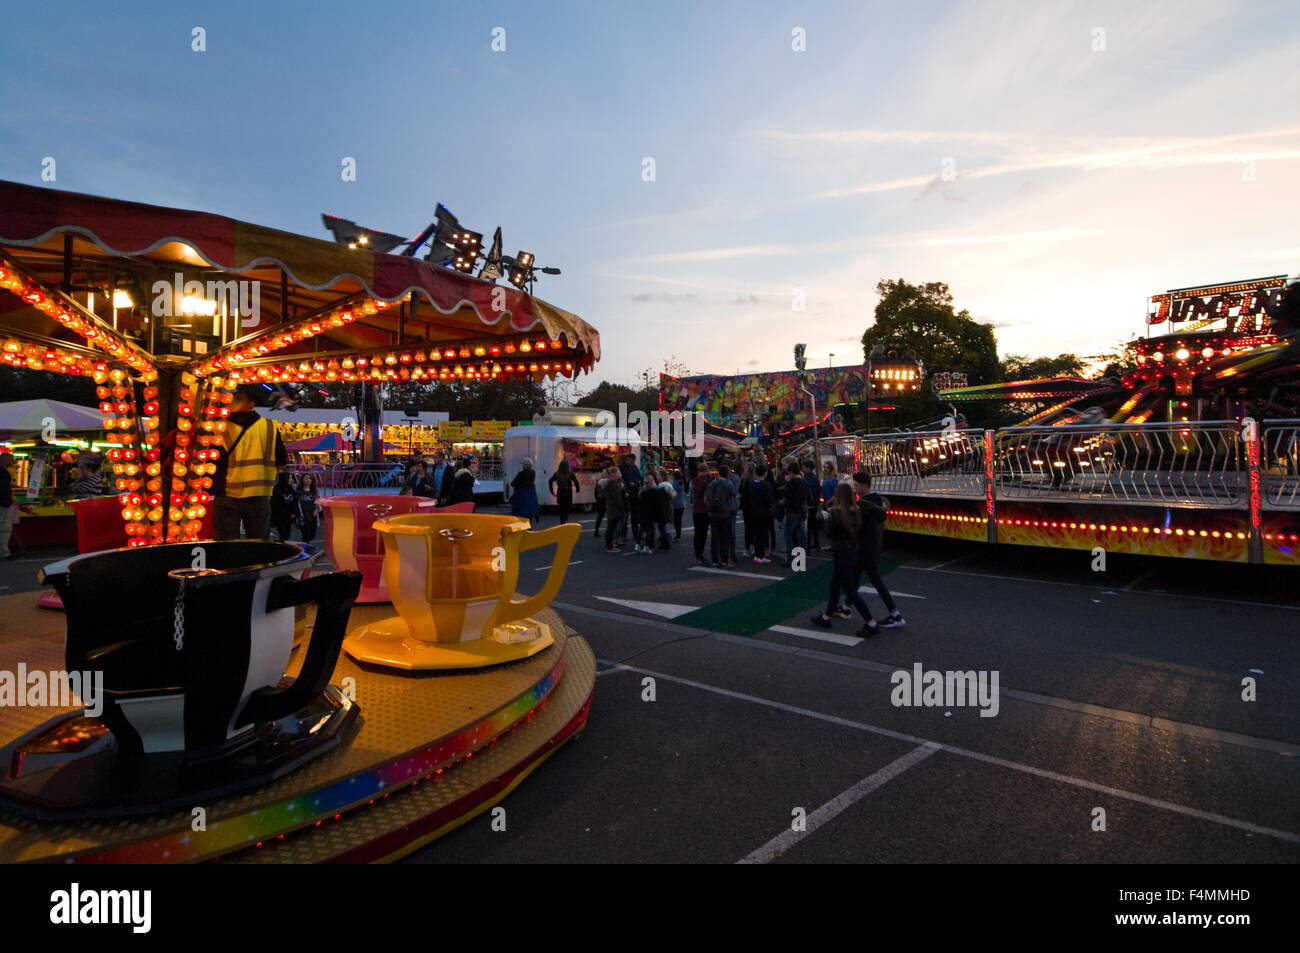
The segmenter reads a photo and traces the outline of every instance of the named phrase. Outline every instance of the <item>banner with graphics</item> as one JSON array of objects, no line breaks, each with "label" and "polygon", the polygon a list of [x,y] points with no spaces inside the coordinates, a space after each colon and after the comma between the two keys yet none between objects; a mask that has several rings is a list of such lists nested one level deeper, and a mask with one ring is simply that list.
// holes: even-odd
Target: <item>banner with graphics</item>
[{"label": "banner with graphics", "polygon": [[471,422],[470,431],[471,438],[475,440],[492,441],[499,441],[504,439],[505,433],[510,426],[510,421],[486,420],[475,420]]},{"label": "banner with graphics", "polygon": [[[685,411],[702,412],[711,424],[738,432],[752,432],[756,427],[761,434],[777,434],[811,425],[813,418],[811,401],[801,388],[797,373],[792,370],[770,373],[727,376],[708,375],[676,378],[665,374],[660,374],[660,408],[665,411]],[[868,394],[865,367],[860,364],[843,367],[809,369],[804,386],[815,396],[817,420],[822,420],[840,404],[860,403]]]}]

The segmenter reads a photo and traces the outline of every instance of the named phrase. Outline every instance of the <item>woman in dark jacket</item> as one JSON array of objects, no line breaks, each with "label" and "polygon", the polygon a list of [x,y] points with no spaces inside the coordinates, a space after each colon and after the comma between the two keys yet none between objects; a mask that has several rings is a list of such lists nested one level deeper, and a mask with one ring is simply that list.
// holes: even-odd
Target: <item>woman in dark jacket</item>
[{"label": "woman in dark jacket", "polygon": [[560,524],[565,524],[573,503],[573,493],[580,490],[579,482],[570,469],[568,459],[560,461],[556,472],[548,482],[548,487],[555,499],[559,510]]},{"label": "woman in dark jacket", "polygon": [[857,634],[861,637],[874,635],[879,631],[879,627],[857,588],[857,567],[861,516],[853,489],[846,484],[838,487],[827,515],[826,535],[830,543],[834,563],[828,606],[823,612],[813,616],[811,622],[823,628],[831,628],[832,614],[839,610],[841,591],[857,609],[865,621]]},{"label": "woman in dark jacket", "polygon": [[615,537],[621,535],[626,516],[626,502],[624,482],[620,473],[616,468],[610,467],[605,474],[606,478],[603,490],[606,506],[607,526],[605,539],[607,552],[615,553],[619,551],[615,543]]},{"label": "woman in dark jacket", "polygon": [[452,482],[451,492],[448,498],[448,504],[473,502],[474,492],[474,477],[466,461],[461,461],[459,467],[455,472]]},{"label": "woman in dark jacket", "polygon": [[318,492],[313,474],[304,474],[298,490],[298,513],[304,542],[310,543],[314,540],[318,526]]},{"label": "woman in dark jacket", "polygon": [[[653,504],[654,510],[653,517],[659,533],[659,550],[671,550],[672,546],[668,532],[668,525],[673,519],[673,503],[675,492],[664,471],[657,468],[653,476],[655,492]],[[646,480],[652,479],[648,470]]]},{"label": "woman in dark jacket", "polygon": [[297,488],[293,485],[290,475],[287,471],[279,471],[271,496],[271,521],[279,535],[281,541],[286,542],[290,540],[292,526],[297,520],[298,505],[297,500]]},{"label": "woman in dark jacket", "polygon": [[745,465],[738,492],[739,496],[739,507],[744,521],[744,547],[745,555],[752,555],[755,550],[755,534],[757,527],[756,515],[753,510],[750,495],[751,486],[754,480],[755,468],[754,463],[750,462]]},{"label": "woman in dark jacket", "polygon": [[659,491],[652,476],[647,476],[642,482],[637,492],[636,511],[638,526],[638,534],[637,544],[634,551],[640,553],[653,553],[655,538],[655,520]]},{"label": "woman in dark jacket", "polygon": [[775,495],[769,482],[766,465],[760,462],[756,465],[749,468],[752,472],[747,483],[743,485],[751,510],[747,517],[747,535],[750,530],[750,521],[753,521],[752,532],[753,560],[754,564],[767,564],[771,562],[768,547],[772,523],[771,511],[775,500]]},{"label": "woman in dark jacket", "polygon": [[531,458],[523,458],[521,471],[511,481],[512,493],[510,502],[512,515],[528,519],[531,527],[533,521],[539,517],[539,506],[535,483],[536,477]]}]

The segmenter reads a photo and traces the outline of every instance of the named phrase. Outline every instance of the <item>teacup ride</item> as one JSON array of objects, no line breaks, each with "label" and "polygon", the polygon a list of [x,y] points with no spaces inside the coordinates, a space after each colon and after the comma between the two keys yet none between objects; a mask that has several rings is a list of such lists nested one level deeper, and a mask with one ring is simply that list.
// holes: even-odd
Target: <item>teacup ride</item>
[{"label": "teacup ride", "polygon": [[[68,504],[73,511],[76,523],[78,553],[82,555],[127,547],[128,541],[122,516],[122,505],[115,496],[101,496],[72,500]],[[43,608],[63,610],[63,603],[56,590],[48,589],[42,592],[37,604]],[[202,521],[203,525],[198,537],[204,539],[213,537],[213,510],[209,507]]]},{"label": "teacup ride", "polygon": [[[66,608],[65,672],[102,675],[101,711],[63,711],[0,749],[0,807],[19,815],[63,820],[154,814],[264,784],[337,747],[357,717],[358,707],[330,683],[361,576],[353,571],[302,576],[320,551],[300,544],[240,540],[160,545],[79,555],[46,567],[42,579],[54,585]],[[316,604],[315,623],[296,678],[285,677],[294,641],[296,606]],[[81,702],[91,704],[92,687],[80,685]]]},{"label": "teacup ride", "polygon": [[[437,513],[387,517],[373,524],[385,547],[385,581],[397,615],[352,628],[342,649],[358,662],[407,670],[440,670],[475,668],[517,661],[535,655],[555,643],[549,624],[534,617],[548,606],[562,586],[572,552],[581,532],[578,524],[566,524],[532,532],[527,522],[511,516]],[[543,588],[534,596],[515,599],[523,552],[547,546],[556,547]]]},{"label": "teacup ride", "polygon": [[374,494],[348,494],[319,499],[324,513],[324,542],[329,559],[336,568],[362,572],[362,586],[356,602],[360,604],[391,602],[384,580],[383,568],[385,557],[384,549],[373,526],[377,519],[414,513],[473,513],[474,503],[463,503],[439,508],[434,500],[416,496],[401,496]]}]

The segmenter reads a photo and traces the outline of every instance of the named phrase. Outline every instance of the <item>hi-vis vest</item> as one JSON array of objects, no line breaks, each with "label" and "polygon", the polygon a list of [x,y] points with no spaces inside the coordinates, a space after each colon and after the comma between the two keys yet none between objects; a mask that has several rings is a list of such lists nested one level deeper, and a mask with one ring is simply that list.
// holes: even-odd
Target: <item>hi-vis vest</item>
[{"label": "hi-vis vest", "polygon": [[237,425],[227,425],[224,442],[227,452],[225,489],[224,495],[231,498],[270,497],[272,493],[276,476],[275,444],[276,432],[274,424],[266,418],[260,417],[246,428],[241,428]]}]

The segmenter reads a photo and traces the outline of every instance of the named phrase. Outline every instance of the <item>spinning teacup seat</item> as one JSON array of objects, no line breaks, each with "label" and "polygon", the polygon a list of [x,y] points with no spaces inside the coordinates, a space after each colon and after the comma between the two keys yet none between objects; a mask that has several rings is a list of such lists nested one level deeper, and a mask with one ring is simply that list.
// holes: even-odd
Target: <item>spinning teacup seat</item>
[{"label": "spinning teacup seat", "polygon": [[[94,553],[46,566],[43,576],[60,594],[67,610],[66,672],[80,674],[85,712],[59,715],[0,750],[0,805],[17,812],[48,817],[96,817],[158,812],[265,783],[332,749],[357,715],[357,706],[329,683],[360,581],[358,572],[336,572],[301,578],[320,551],[297,544],[242,540],[161,545]],[[284,678],[294,641],[294,606],[316,603],[315,623],[296,679]]]},{"label": "spinning teacup seat", "polygon": [[[581,531],[575,523],[530,532],[527,522],[508,516],[440,513],[391,517],[374,522],[386,550],[385,581],[398,615],[352,629],[343,643],[344,652],[359,662],[411,670],[472,668],[514,661],[532,656],[553,644],[550,627],[532,617],[548,606],[561,587],[571,554]],[[556,547],[542,591],[531,597],[514,599],[523,551],[548,546]]]},{"label": "spinning teacup seat", "polygon": [[[347,494],[320,499],[324,514],[324,543],[331,563],[339,569],[360,571],[363,578],[360,592],[356,600],[358,604],[381,603],[391,601],[383,578],[384,549],[373,527],[375,521],[386,517],[435,511],[436,501],[422,497],[373,494]],[[440,508],[437,513],[473,512],[473,503],[466,503]]]}]

